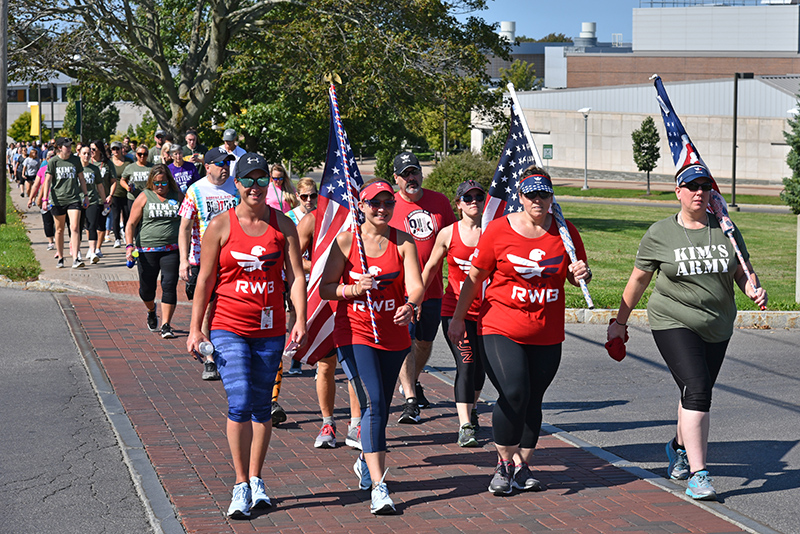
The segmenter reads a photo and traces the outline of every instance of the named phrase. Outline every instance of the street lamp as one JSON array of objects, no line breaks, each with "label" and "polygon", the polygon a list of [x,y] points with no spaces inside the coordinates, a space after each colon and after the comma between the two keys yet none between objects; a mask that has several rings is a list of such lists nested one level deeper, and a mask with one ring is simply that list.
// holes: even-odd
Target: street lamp
[{"label": "street lamp", "polygon": [[736,163],[737,141],[737,129],[738,107],[738,81],[740,78],[745,79],[754,79],[754,73],[740,73],[736,72],[734,76],[733,110],[733,135],[732,158],[732,173],[731,177],[732,181],[732,193],[730,207],[737,211],[738,211],[738,207],[736,204]]},{"label": "street lamp", "polygon": [[588,181],[588,117],[592,107],[586,107],[578,110],[578,112],[583,114],[584,118],[585,147],[584,168],[584,185],[581,190],[589,190]]}]

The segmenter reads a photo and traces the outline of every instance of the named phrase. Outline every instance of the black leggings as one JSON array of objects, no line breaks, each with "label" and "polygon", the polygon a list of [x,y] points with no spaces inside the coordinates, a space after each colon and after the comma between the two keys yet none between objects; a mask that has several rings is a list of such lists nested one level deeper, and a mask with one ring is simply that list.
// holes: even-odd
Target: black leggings
[{"label": "black leggings", "polygon": [[446,341],[454,357],[456,365],[456,376],[454,385],[455,403],[465,403],[470,404],[476,402],[475,393],[482,390],[485,382],[484,359],[482,347],[478,342],[477,321],[465,320],[466,331],[464,339],[458,343],[458,346],[454,346],[447,335],[447,331],[452,318],[442,316],[442,330]]},{"label": "black leggings", "polygon": [[43,228],[45,237],[49,238],[53,238],[55,235],[55,226],[54,217],[51,211],[49,210],[42,214]]},{"label": "black leggings", "polygon": [[101,215],[104,208],[103,204],[90,204],[84,212],[86,221],[86,227],[88,231],[88,239],[91,241],[97,240],[98,236],[98,230],[105,230],[105,216]]},{"label": "black leggings", "polygon": [[562,344],[548,345],[521,345],[501,335],[492,334],[479,336],[479,342],[483,344],[483,348],[486,359],[486,373],[500,395],[494,407],[492,420],[494,441],[499,446],[516,446],[531,449],[537,444],[542,421],[542,402],[544,394],[554,378],[560,364]]},{"label": "black leggings", "polygon": [[158,274],[161,272],[162,304],[177,304],[177,288],[180,255],[178,250],[164,252],[141,252],[137,262],[140,281],[139,295],[143,302],[149,302],[155,299]]},{"label": "black leggings", "polygon": [[126,227],[129,216],[128,201],[126,197],[112,197],[112,202],[111,206],[112,210],[112,229],[117,240],[121,240],[120,218],[122,222]]},{"label": "black leggings", "polygon": [[712,390],[721,368],[729,340],[716,343],[709,343],[702,340],[699,335],[685,327],[665,330],[653,330],[652,334],[659,350],[681,392],[681,405],[684,409],[702,412],[710,412]]}]

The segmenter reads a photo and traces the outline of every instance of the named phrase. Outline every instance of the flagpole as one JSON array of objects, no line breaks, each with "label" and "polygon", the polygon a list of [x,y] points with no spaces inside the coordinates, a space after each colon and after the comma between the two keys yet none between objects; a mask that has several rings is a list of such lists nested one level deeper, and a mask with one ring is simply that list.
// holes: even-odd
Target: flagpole
[{"label": "flagpole", "polygon": [[[575,247],[564,218],[560,206],[556,200],[554,194],[551,208],[559,230],[560,236],[572,263],[577,262],[577,257]],[[512,104],[522,124],[522,129],[530,146],[535,163],[540,169],[544,167],[543,161],[538,151],[533,139],[525,117],[516,95],[513,83],[510,82],[506,85],[512,99]],[[579,282],[582,293],[589,309],[594,309],[594,304],[585,281],[582,278]]]},{"label": "flagpole", "polygon": [[[358,249],[358,253],[362,269],[362,274],[365,275],[369,273],[364,250],[362,237],[358,228],[358,219],[353,192],[352,184],[347,156],[347,150],[338,105],[334,84],[330,82],[329,90],[334,116],[334,123],[336,127],[336,136],[343,164],[346,183],[347,198],[351,216],[351,226]],[[373,303],[370,289],[366,291],[367,303],[373,332],[374,340],[376,344],[380,342],[376,324]]]}]

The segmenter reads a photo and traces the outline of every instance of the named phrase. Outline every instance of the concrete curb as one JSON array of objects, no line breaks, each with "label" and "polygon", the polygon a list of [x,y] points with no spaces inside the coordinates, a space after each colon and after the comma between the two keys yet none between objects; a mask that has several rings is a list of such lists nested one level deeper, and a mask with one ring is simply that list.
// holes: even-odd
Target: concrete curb
[{"label": "concrete curb", "polygon": [[[740,328],[775,329],[781,328],[788,329],[800,328],[800,311],[757,311],[743,310],[738,312],[733,326]],[[565,323],[603,324],[607,325],[610,319],[616,317],[617,309],[596,309],[592,310],[579,308],[577,309],[571,308],[566,310]],[[627,324],[636,326],[649,327],[646,310],[636,309],[631,313]]]},{"label": "concrete curb", "polygon": [[[752,534],[779,534],[781,533],[759,523],[752,519],[726,507],[722,504],[710,501],[706,502],[694,500],[685,495],[683,488],[669,480],[657,475],[595,445],[585,441],[549,423],[542,422],[542,430],[572,446],[584,450],[616,467],[624,470],[632,475],[699,507],[712,514]],[[434,377],[453,387],[454,383],[447,375],[433,367],[426,366],[424,370]],[[497,399],[482,393],[481,398],[485,401],[495,403]]]}]

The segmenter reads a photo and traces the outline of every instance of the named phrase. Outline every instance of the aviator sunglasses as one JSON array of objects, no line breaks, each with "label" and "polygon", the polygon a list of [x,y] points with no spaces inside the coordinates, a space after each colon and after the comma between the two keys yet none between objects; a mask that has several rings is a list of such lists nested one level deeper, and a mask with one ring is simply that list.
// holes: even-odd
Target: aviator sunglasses
[{"label": "aviator sunglasses", "polygon": [[242,177],[238,179],[244,188],[252,188],[256,183],[260,187],[268,187],[270,178],[266,177],[261,177],[256,179],[252,178]]},{"label": "aviator sunglasses", "polygon": [[551,198],[553,194],[549,192],[545,191],[532,191],[523,194],[527,199],[532,201],[536,199],[537,197],[546,200]]},{"label": "aviator sunglasses", "polygon": [[684,183],[679,187],[685,188],[693,192],[700,190],[704,192],[708,192],[712,190],[712,184],[709,182],[699,183],[692,181],[693,182]]},{"label": "aviator sunglasses", "polygon": [[392,209],[395,205],[397,201],[393,199],[381,201],[379,200],[370,199],[365,201],[374,209],[381,209],[379,208]]},{"label": "aviator sunglasses", "polygon": [[317,193],[312,193],[310,194],[300,194],[299,196],[302,201],[306,201],[310,198],[311,200],[315,200],[319,197]]},{"label": "aviator sunglasses", "polygon": [[478,194],[474,195],[468,194],[464,194],[466,195],[462,195],[461,199],[463,202],[468,204],[474,201],[478,202],[482,202],[486,199],[484,194]]}]

